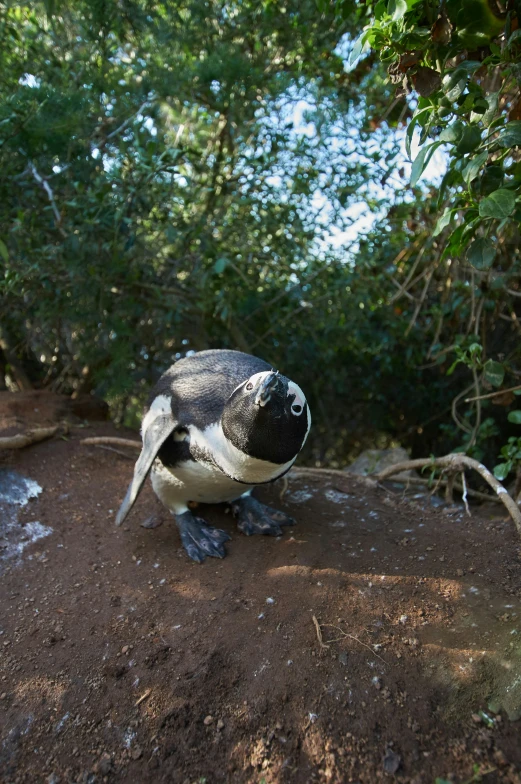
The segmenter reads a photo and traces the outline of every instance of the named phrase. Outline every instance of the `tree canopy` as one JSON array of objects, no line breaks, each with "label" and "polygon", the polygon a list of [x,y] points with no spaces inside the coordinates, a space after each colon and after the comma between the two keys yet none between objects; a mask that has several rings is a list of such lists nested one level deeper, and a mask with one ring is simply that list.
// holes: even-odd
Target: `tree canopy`
[{"label": "tree canopy", "polygon": [[[504,9],[476,0],[461,3],[406,0],[355,3],[189,0],[181,2],[51,0],[28,3],[0,3],[0,261],[1,267],[0,366],[9,386],[45,385],[62,392],[95,391],[108,399],[118,421],[133,422],[149,387],[166,367],[188,351],[227,346],[258,354],[297,380],[308,392],[315,422],[306,458],[318,464],[341,465],[363,445],[399,441],[414,450],[441,451],[459,447],[494,462],[516,419],[515,392],[466,404],[464,399],[519,385],[519,225],[520,163],[519,34],[516,5]],[[438,186],[420,177],[437,149],[446,172]],[[410,176],[407,161],[414,142],[419,144]]]}]

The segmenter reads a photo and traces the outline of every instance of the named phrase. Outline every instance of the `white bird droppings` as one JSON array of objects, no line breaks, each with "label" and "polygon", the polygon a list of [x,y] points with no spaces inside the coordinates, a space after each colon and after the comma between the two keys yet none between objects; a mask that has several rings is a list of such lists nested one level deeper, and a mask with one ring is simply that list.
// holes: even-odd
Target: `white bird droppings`
[{"label": "white bird droppings", "polygon": [[0,469],[0,534],[5,544],[0,552],[0,561],[20,558],[23,551],[27,546],[51,534],[54,529],[43,525],[38,521],[33,521],[22,526],[18,519],[18,507],[25,507],[31,498],[35,498],[42,492],[42,488],[37,482],[9,469]]}]

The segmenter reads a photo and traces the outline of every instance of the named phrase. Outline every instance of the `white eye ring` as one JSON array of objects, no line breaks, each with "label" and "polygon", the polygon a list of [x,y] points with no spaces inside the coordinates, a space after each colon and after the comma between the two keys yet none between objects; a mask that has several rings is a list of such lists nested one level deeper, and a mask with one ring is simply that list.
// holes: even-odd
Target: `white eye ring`
[{"label": "white eye ring", "polygon": [[291,412],[295,415],[300,415],[302,412],[303,408],[301,405],[297,404],[293,404],[291,408]]}]

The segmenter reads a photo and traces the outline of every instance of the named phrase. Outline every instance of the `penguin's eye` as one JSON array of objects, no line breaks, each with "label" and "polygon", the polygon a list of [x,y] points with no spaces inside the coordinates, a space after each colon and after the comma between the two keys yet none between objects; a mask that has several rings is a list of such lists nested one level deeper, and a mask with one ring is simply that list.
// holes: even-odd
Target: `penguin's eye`
[{"label": "penguin's eye", "polygon": [[251,390],[252,390],[254,385],[251,382],[246,385],[246,390],[250,391]]},{"label": "penguin's eye", "polygon": [[292,413],[297,415],[301,413],[302,411],[302,406],[297,404],[293,404],[291,408]]}]

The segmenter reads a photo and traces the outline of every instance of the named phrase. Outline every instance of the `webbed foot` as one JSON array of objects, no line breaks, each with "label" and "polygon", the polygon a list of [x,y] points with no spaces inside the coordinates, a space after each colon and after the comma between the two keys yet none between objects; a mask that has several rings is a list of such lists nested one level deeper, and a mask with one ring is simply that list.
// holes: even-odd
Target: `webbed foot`
[{"label": "webbed foot", "polygon": [[180,534],[182,543],[189,557],[198,563],[202,563],[207,556],[224,558],[226,554],[224,543],[232,538],[224,531],[207,525],[204,520],[193,515],[191,511],[187,511],[183,513],[175,515],[176,520]]},{"label": "webbed foot", "polygon": [[237,524],[240,531],[247,535],[258,534],[277,536],[282,535],[282,530],[281,526],[294,525],[296,521],[284,513],[261,503],[249,495],[244,495],[232,503],[232,511],[237,520]]}]

